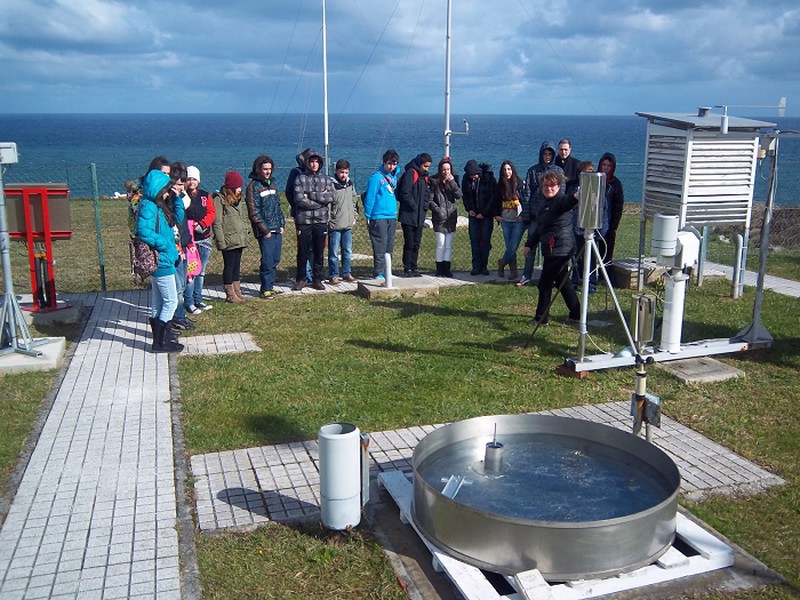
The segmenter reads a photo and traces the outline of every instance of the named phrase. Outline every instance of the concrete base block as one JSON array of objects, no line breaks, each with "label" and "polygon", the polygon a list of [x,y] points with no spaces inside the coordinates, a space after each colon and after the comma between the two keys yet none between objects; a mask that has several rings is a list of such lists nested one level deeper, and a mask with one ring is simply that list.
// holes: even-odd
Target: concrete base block
[{"label": "concrete base block", "polygon": [[381,285],[377,279],[363,281],[359,281],[356,292],[361,296],[370,299],[400,297],[421,297],[439,295],[439,285],[429,279],[422,277],[407,278],[399,277],[393,279],[391,288]]},{"label": "concrete base block", "polygon": [[66,349],[66,337],[52,337],[50,338],[36,338],[32,351],[41,352],[41,356],[31,356],[5,348],[0,351],[0,374],[16,373],[58,369],[62,363]]}]

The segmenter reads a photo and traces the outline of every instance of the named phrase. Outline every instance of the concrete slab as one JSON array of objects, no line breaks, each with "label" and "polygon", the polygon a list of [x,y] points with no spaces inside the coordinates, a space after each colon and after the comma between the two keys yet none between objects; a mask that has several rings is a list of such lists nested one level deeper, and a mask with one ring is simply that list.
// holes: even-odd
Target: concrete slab
[{"label": "concrete slab", "polygon": [[0,355],[0,374],[6,374],[50,370],[58,369],[60,367],[66,351],[66,339],[62,337],[53,337],[49,338],[35,338],[36,345],[31,349],[41,353],[41,356],[31,356],[6,349],[4,354]]},{"label": "concrete slab", "polygon": [[675,376],[684,384],[698,384],[719,382],[745,376],[744,372],[710,357],[699,357],[662,363],[658,363],[659,367]]},{"label": "concrete slab", "polygon": [[36,327],[41,327],[45,328],[57,324],[74,324],[79,321],[83,307],[83,303],[79,300],[67,302],[57,301],[55,309],[43,312],[34,312],[23,309],[23,313],[26,317],[26,321]]},{"label": "concrete slab", "polygon": [[392,278],[392,287],[386,287],[380,284],[377,279],[358,282],[357,292],[359,295],[368,299],[379,299],[397,297],[421,297],[434,296],[439,294],[439,286],[434,279],[425,277],[416,277],[412,278]]}]

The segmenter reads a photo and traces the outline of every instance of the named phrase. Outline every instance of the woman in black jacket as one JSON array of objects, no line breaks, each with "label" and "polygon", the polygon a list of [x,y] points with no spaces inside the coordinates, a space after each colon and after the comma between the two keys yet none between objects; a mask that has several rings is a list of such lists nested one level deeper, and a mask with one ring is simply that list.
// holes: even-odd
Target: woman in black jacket
[{"label": "woman in black jacket", "polygon": [[568,280],[570,263],[575,253],[575,242],[573,233],[571,212],[578,200],[573,196],[566,196],[561,188],[564,180],[563,174],[552,169],[544,174],[540,183],[541,201],[537,215],[537,227],[535,235],[530,235],[523,252],[526,256],[540,243],[543,260],[542,272],[538,284],[539,296],[534,320],[540,325],[546,325],[548,321],[548,311],[554,287],[558,286],[569,310],[569,320],[580,320],[580,302],[573,287]]}]

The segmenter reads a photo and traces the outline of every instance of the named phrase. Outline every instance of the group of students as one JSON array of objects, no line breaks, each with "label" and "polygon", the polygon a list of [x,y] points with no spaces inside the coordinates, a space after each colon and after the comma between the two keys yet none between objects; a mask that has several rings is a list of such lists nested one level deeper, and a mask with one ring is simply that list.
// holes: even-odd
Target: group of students
[{"label": "group of students", "polygon": [[[381,167],[369,178],[364,200],[364,210],[374,255],[373,277],[383,279],[386,268],[384,257],[393,253],[396,220],[400,221],[403,234],[403,275],[409,277],[419,276],[417,261],[426,212],[430,211],[436,242],[436,275],[452,277],[451,262],[454,235],[457,222],[457,202],[462,202],[467,213],[472,260],[471,275],[488,275],[492,232],[496,221],[501,227],[505,244],[504,252],[497,264],[497,275],[503,279],[508,266],[510,279],[520,288],[531,281],[538,247],[543,259],[535,321],[545,325],[554,287],[560,289],[569,310],[569,318],[578,320],[580,305],[574,288],[580,280],[567,281],[574,257],[582,254],[584,234],[577,221],[580,172],[594,171],[593,163],[575,159],[569,139],[562,139],[557,146],[548,140],[541,144],[538,160],[522,178],[511,160],[502,161],[499,180],[495,178],[491,165],[471,159],[464,165],[464,175],[460,185],[449,156],[440,160],[435,175],[428,176],[432,161],[428,153],[420,153],[398,174],[399,157],[394,150],[386,150]],[[624,194],[621,182],[615,177],[616,159],[612,153],[604,153],[598,163],[598,168],[607,175],[603,225],[599,232],[598,244],[605,262],[612,261],[617,228],[620,222],[624,205]],[[519,278],[517,254],[525,234],[523,274]],[[593,292],[596,281],[596,269],[593,265],[590,288]]]},{"label": "group of students", "polygon": [[[423,151],[399,170],[399,155],[393,148],[386,151],[377,170],[369,177],[365,193],[359,197],[349,176],[350,162],[338,159],[332,177],[323,172],[324,157],[309,147],[296,156],[297,165],[288,176],[285,191],[295,225],[297,240],[295,291],[310,285],[315,289],[324,289],[324,251],[328,250],[328,282],[332,285],[356,281],[351,269],[352,233],[361,199],[373,253],[373,278],[385,280],[387,270],[386,257],[393,254],[398,219],[403,233],[402,265],[404,277],[419,277],[418,256],[426,218],[429,211],[436,240],[436,275],[452,278],[451,262],[460,201],[468,215],[473,275],[487,275],[494,222],[501,226],[506,247],[497,264],[497,275],[504,278],[506,266],[510,277],[520,288],[531,281],[537,251],[540,247],[543,260],[535,321],[545,325],[553,289],[559,287],[572,319],[579,319],[580,307],[574,288],[580,281],[566,282],[571,264],[585,238],[577,223],[580,172],[595,170],[593,164],[574,159],[567,138],[556,146],[547,140],[540,146],[539,159],[521,178],[511,160],[502,161],[498,181],[489,164],[468,160],[460,183],[450,157],[439,160],[435,174],[429,174],[433,158]],[[247,185],[237,171],[228,171],[218,192],[211,194],[200,188],[200,169],[156,156],[143,177],[128,183],[131,232],[159,253],[158,267],[152,275],[150,320],[154,352],[179,351],[184,347],[176,341],[179,330],[195,328],[187,314],[198,314],[212,307],[203,301],[203,280],[212,249],[212,238],[223,259],[223,285],[228,303],[246,302],[240,286],[241,257],[251,230],[260,247],[259,296],[269,300],[281,292],[275,285],[276,271],[281,259],[285,221],[273,175],[274,161],[264,154],[254,160]],[[606,203],[599,241],[605,260],[610,262],[624,203],[623,187],[615,175],[615,155],[606,152],[597,165],[606,175]],[[519,277],[516,255],[526,233],[523,274]]]}]

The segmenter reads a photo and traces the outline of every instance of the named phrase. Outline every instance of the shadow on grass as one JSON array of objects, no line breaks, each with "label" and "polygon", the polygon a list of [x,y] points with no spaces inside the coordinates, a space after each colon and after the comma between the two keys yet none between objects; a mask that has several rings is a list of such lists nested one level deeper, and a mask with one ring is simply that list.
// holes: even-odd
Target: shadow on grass
[{"label": "shadow on grass", "polygon": [[303,439],[307,436],[307,432],[295,423],[284,418],[273,414],[263,413],[262,414],[250,415],[246,417],[246,422],[252,431],[258,435],[260,439],[269,444],[284,443],[292,442]]},{"label": "shadow on grass", "polygon": [[441,317],[472,318],[481,320],[494,329],[503,330],[507,329],[506,323],[510,319],[518,318],[519,314],[490,312],[486,310],[468,310],[404,301],[375,301],[370,304],[379,307],[393,309],[399,312],[401,318],[410,318],[420,314],[428,314]]},{"label": "shadow on grass", "polygon": [[508,336],[485,343],[471,342],[458,342],[452,345],[450,350],[436,349],[428,347],[399,344],[357,339],[346,340],[348,344],[365,349],[403,354],[418,354],[427,356],[433,354],[445,357],[461,359],[483,359],[486,350],[491,350],[497,352],[507,352],[524,351],[529,348],[538,350],[538,352],[557,355],[572,351],[572,346],[550,340],[541,331],[535,336],[531,336],[532,332],[517,332]]}]

